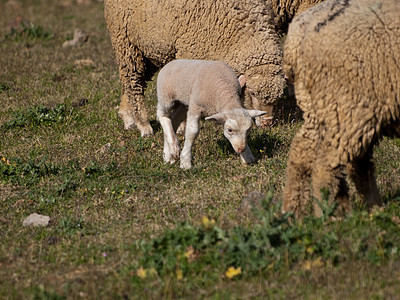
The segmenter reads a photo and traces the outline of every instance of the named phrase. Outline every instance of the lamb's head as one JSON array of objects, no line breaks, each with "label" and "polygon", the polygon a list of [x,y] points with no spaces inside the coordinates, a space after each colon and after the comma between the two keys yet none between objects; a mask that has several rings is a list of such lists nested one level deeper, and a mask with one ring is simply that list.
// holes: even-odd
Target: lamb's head
[{"label": "lamb's head", "polygon": [[[247,137],[248,133],[251,128],[252,124],[252,119],[263,115],[267,113],[266,111],[239,109],[241,108],[215,114],[204,119],[208,120],[212,120],[224,125],[224,133],[225,137],[229,140],[236,153],[240,154],[244,154],[246,151],[250,151],[247,146]],[[250,163],[253,161],[244,161]]]}]

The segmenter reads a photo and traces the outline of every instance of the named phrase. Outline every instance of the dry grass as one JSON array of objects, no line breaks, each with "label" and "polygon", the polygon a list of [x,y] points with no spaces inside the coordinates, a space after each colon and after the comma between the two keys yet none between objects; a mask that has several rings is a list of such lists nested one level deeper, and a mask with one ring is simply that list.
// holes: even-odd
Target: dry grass
[{"label": "dry grass", "polygon": [[[250,138],[250,145],[259,161],[253,166],[242,166],[217,125],[203,123],[194,151],[194,169],[184,172],[176,165],[165,165],[162,160],[162,133],[155,121],[155,85],[151,83],[146,93],[152,122],[157,131],[154,136],[143,140],[136,131],[125,131],[116,109],[119,103],[120,91],[117,68],[104,21],[102,3],[94,1],[78,5],[76,1],[47,2],[38,0],[22,1],[0,0],[0,125],[18,119],[26,125],[0,131],[0,156],[28,170],[22,175],[0,177],[0,299],[94,298],[134,298],[139,294],[148,298],[266,298],[366,298],[373,294],[377,298],[396,298],[398,294],[398,259],[388,265],[376,266],[357,261],[335,267],[326,266],[306,273],[301,262],[296,265],[234,281],[227,280],[221,276],[209,281],[206,272],[192,280],[176,281],[173,277],[159,278],[147,284],[138,283],[133,266],[140,260],[135,244],[138,240],[155,238],[184,221],[198,225],[202,216],[207,215],[225,229],[254,223],[256,218],[243,209],[243,199],[252,191],[266,193],[273,189],[275,200],[281,200],[288,151],[291,139],[300,125],[300,121],[282,122],[267,130],[254,129]],[[379,188],[387,201],[400,195],[400,145],[398,140],[384,140],[376,151]],[[35,123],[27,117],[39,104],[51,110],[64,103],[66,110],[59,119]],[[46,228],[24,228],[22,220],[33,211],[51,216],[51,225]],[[36,37],[12,35],[9,25],[20,17],[34,25]],[[75,47],[62,48],[63,42],[72,38],[74,28],[81,28],[89,34],[88,42]],[[77,66],[77,61],[84,59],[94,61],[92,66]],[[53,173],[44,170],[51,164],[57,167]],[[111,149],[102,152],[102,146],[111,143]],[[40,36],[39,26],[50,35]]]}]

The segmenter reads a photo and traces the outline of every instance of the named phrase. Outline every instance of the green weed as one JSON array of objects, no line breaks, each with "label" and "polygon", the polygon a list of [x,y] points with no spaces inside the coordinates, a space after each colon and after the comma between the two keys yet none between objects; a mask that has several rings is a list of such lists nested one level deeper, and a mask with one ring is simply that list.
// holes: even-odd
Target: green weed
[{"label": "green weed", "polygon": [[42,26],[34,24],[30,22],[21,21],[16,27],[12,27],[10,31],[6,36],[6,39],[8,39],[16,41],[26,40],[26,39],[30,40],[37,39],[48,40],[53,38],[53,34],[49,31],[44,29]]},{"label": "green weed", "polygon": [[64,104],[59,104],[52,108],[48,108],[42,105],[37,106],[23,110],[15,112],[13,118],[6,122],[2,124],[0,128],[3,130],[9,130],[15,128],[25,127],[30,126],[49,126],[54,123],[60,123],[64,121],[68,116],[72,114],[72,108],[68,107]]}]

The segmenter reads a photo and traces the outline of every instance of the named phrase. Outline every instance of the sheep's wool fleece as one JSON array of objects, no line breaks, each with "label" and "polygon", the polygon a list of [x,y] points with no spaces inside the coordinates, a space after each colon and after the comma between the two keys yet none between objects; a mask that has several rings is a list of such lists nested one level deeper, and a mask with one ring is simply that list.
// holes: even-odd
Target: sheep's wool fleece
[{"label": "sheep's wool fleece", "polygon": [[295,91],[298,104],[304,112],[305,123],[302,130],[309,135],[312,131],[319,135],[314,137],[316,145],[320,145],[322,140],[325,148],[326,159],[330,161],[331,168],[363,154],[371,144],[383,135],[391,136],[400,134],[400,0],[329,0],[311,8],[295,18],[289,29],[284,51],[284,71],[295,82]]},{"label": "sheep's wool fleece", "polygon": [[[134,48],[142,53],[142,61],[151,63],[158,68],[164,65],[171,60],[181,58],[225,61],[237,74],[246,74],[247,84],[264,103],[274,103],[282,96],[284,83],[282,69],[282,52],[279,39],[274,29],[274,16],[271,5],[265,0],[197,0],[193,1],[181,0],[105,0],[105,17],[115,52],[118,53],[120,68],[132,68],[132,72],[138,71],[142,73],[147,71],[139,69],[145,66],[134,62],[129,66],[129,59],[121,59],[122,56],[130,56]],[[132,49],[126,49],[125,44],[120,40],[129,40]]]},{"label": "sheep's wool fleece", "polygon": [[288,28],[289,23],[291,22],[293,18],[307,9],[315,5],[324,1],[325,0],[270,0],[275,16],[275,24],[278,32],[282,33],[286,33]]}]

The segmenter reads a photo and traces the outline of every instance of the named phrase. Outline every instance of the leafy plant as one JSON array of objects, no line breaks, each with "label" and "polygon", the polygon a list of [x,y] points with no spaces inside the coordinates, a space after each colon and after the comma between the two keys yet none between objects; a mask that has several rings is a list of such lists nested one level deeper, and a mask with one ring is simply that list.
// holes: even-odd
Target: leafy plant
[{"label": "leafy plant", "polygon": [[74,218],[67,216],[63,218],[58,222],[58,223],[56,231],[60,234],[64,234],[71,235],[75,234],[77,231],[81,231],[82,230],[84,226],[83,219],[81,218]]},{"label": "leafy plant", "polygon": [[63,122],[68,115],[72,113],[72,109],[64,104],[59,104],[52,108],[48,108],[42,105],[32,107],[22,111],[18,111],[14,113],[14,117],[10,120],[1,125],[2,130],[7,130],[20,127],[45,125],[48,126],[54,123],[58,123]]},{"label": "leafy plant", "polygon": [[58,174],[60,168],[53,164],[46,161],[47,160],[44,156],[41,160],[35,160],[37,159],[30,157],[27,162],[23,162],[19,159],[8,159],[1,155],[0,160],[0,180],[5,181],[9,181],[14,182],[20,185],[30,186],[35,183],[42,178],[46,176]]},{"label": "leafy plant", "polygon": [[18,41],[20,40],[29,39],[42,39],[47,40],[53,38],[53,34],[49,31],[45,30],[42,26],[31,23],[33,22],[28,22],[23,20],[19,20],[19,24],[18,25],[11,28],[10,32],[6,35],[6,39],[10,39]]}]

